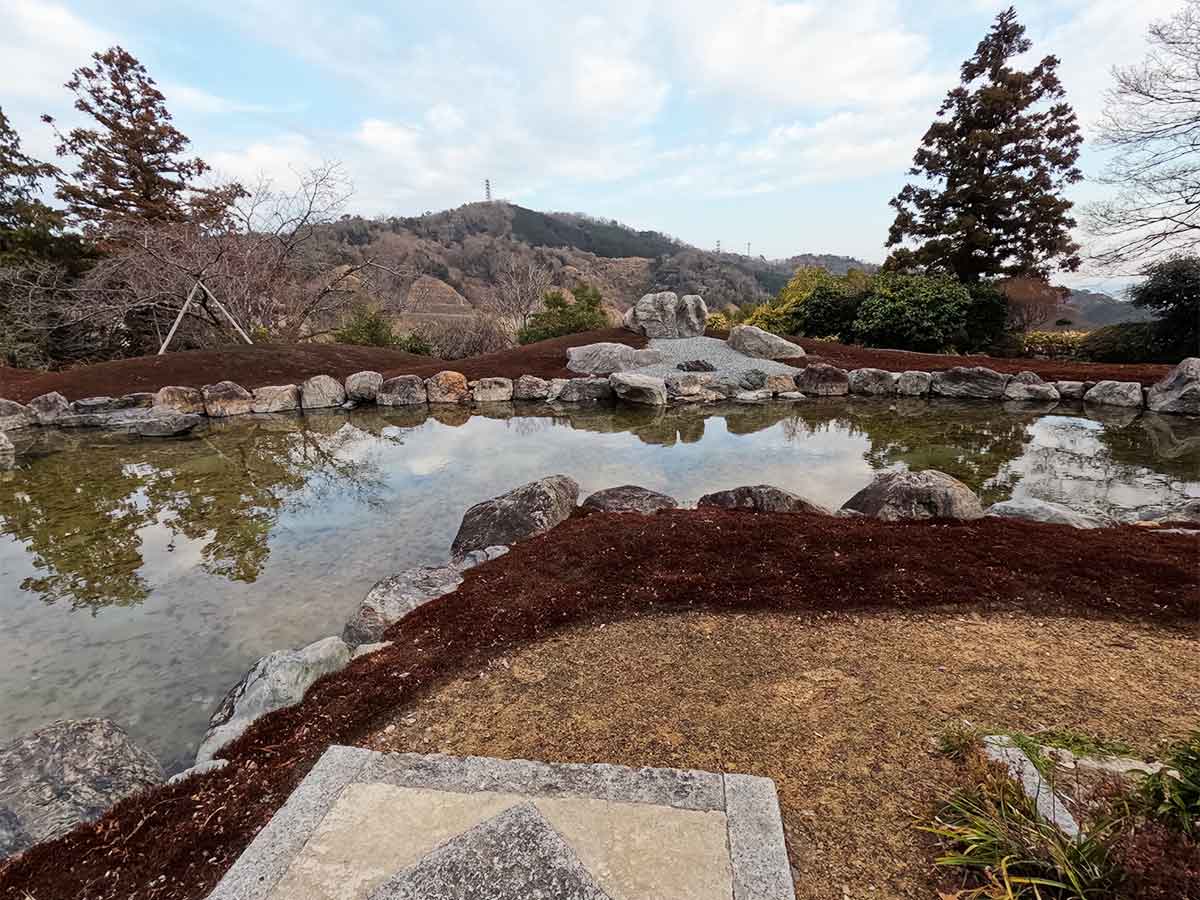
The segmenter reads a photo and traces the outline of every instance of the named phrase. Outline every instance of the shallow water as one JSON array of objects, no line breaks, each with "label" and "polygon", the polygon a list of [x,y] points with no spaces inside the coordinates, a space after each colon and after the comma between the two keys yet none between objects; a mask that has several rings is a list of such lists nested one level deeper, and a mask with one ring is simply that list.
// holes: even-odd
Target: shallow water
[{"label": "shallow water", "polygon": [[173,771],[188,766],[213,706],[259,655],[336,633],[375,580],[410,565],[442,563],[465,507],[539,476],[562,472],[578,479],[583,492],[633,482],[691,501],[712,490],[754,483],[777,484],[825,505],[838,506],[883,468],[939,468],[965,481],[989,502],[1029,494],[1084,510],[1118,514],[1200,496],[1200,421],[1121,410],[1044,409],[946,402],[834,400],[788,404],[648,410],[596,408],[556,411],[541,405],[498,406],[483,416],[455,408],[436,413],[376,409],[300,417],[249,417],[211,424],[205,435],[159,443],[93,433],[29,430],[13,435],[25,443],[19,468],[0,477],[0,742],[59,718],[103,716],[116,720]]}]

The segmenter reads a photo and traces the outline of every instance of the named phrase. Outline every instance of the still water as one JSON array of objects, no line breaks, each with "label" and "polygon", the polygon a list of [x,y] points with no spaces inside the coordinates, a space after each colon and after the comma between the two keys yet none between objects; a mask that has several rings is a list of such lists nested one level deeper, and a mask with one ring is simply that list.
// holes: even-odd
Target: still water
[{"label": "still water", "polygon": [[746,484],[771,483],[835,508],[884,468],[936,468],[961,478],[989,502],[1027,495],[1114,515],[1200,496],[1200,421],[1148,413],[937,402],[830,399],[799,404],[643,410],[597,408],[558,411],[536,404],[498,407],[487,414],[374,409],[303,417],[248,417],[212,424],[204,434],[180,441],[150,442],[109,435],[37,430],[17,432],[20,466],[0,477],[0,742],[60,718],[102,716],[116,720],[173,771],[188,765],[214,706],[257,656],[335,633],[377,579],[411,565],[443,563],[462,513],[471,504],[545,474],[568,473],[587,491],[633,482],[692,502],[705,492]]}]

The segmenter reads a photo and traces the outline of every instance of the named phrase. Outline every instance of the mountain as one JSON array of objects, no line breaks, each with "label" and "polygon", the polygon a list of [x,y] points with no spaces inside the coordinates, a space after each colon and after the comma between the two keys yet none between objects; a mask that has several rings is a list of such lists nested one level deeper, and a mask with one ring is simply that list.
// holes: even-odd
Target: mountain
[{"label": "mountain", "polygon": [[1086,290],[1075,290],[1070,292],[1060,306],[1056,320],[1068,320],[1070,324],[1062,326],[1048,326],[1055,330],[1078,330],[1089,331],[1107,325],[1125,322],[1141,322],[1152,321],[1154,317],[1149,311],[1134,306],[1131,302],[1119,299],[1103,293]]}]

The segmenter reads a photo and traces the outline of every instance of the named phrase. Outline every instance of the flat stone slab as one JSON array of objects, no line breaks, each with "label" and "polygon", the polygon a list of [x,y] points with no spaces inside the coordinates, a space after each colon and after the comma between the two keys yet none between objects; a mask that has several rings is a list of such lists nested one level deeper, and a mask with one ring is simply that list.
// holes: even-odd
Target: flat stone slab
[{"label": "flat stone slab", "polygon": [[455,898],[506,900],[539,896],[588,900],[795,900],[775,787],[769,779],[685,770],[558,764],[473,757],[385,753],[337,746],[330,748],[212,892],[210,900],[376,900]]}]

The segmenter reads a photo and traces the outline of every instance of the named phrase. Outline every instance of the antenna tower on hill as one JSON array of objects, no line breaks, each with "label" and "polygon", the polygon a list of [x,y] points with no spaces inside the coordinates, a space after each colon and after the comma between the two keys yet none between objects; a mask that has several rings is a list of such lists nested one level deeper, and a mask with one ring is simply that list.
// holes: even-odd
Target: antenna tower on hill
[{"label": "antenna tower on hill", "polygon": [[721,253],[721,241],[717,239],[716,244],[716,253]]},{"label": "antenna tower on hill", "polygon": [[490,179],[485,179],[484,185],[485,189],[485,199],[487,202],[491,202],[492,198]]}]

